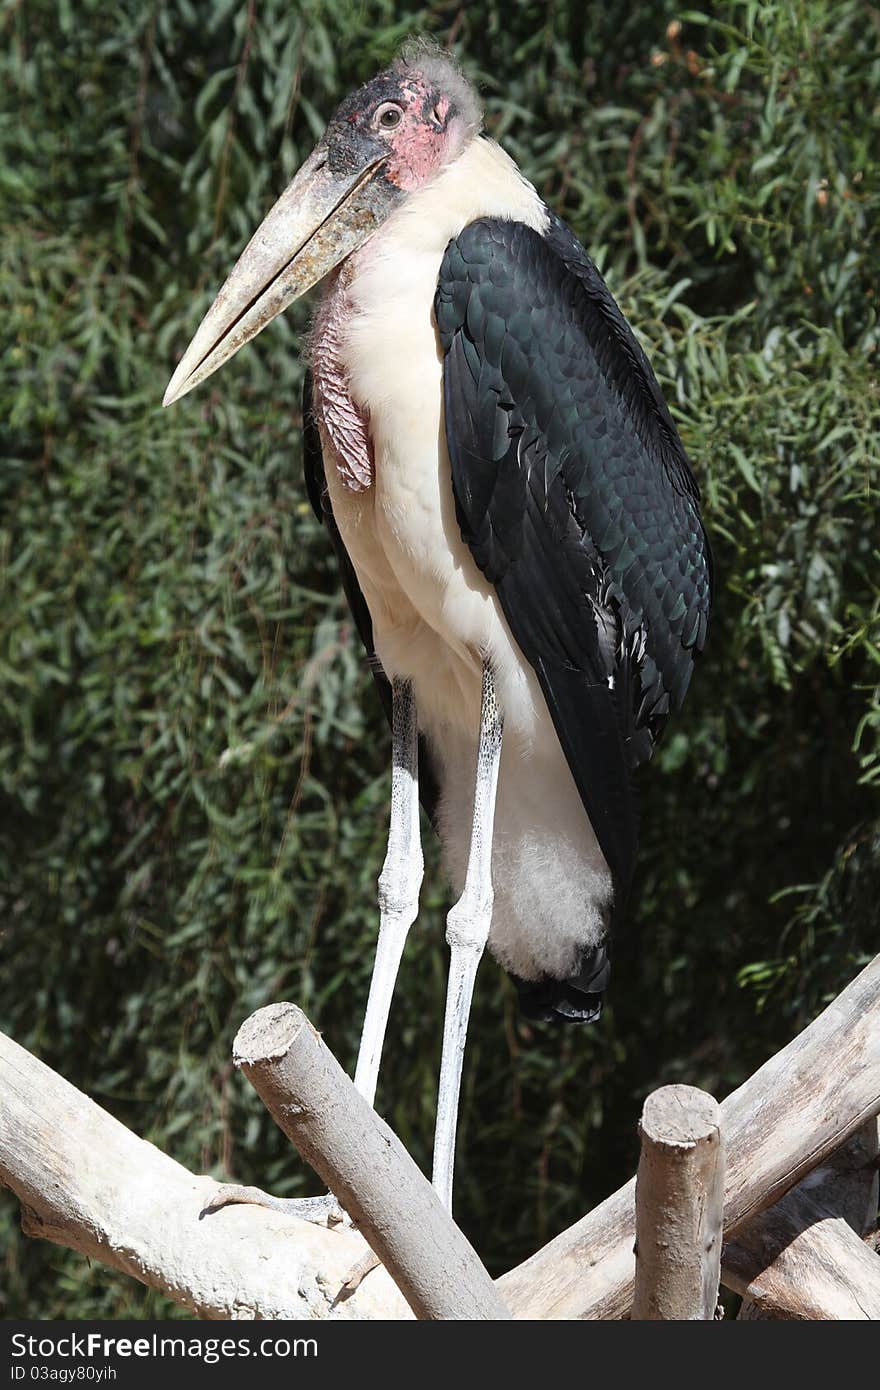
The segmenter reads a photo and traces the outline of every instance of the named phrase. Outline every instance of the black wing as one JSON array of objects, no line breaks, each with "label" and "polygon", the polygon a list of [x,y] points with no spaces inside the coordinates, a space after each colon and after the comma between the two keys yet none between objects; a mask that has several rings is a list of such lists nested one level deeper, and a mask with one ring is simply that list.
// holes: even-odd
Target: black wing
[{"label": "black wing", "polygon": [[[339,566],[344,593],[359,636],[369,659],[370,667],[389,725],[392,724],[392,687],[375,652],[371,616],[353,566],[346,550],[334,518],[327,488],[320,437],[312,406],[312,373],[306,370],[303,388],[303,455],[305,482],[308,496],[316,516],[328,529]],[[419,738],[419,791],[421,803],[430,819],[434,821],[438,795],[436,774],[424,738]]]},{"label": "black wing", "polygon": [[698,490],[677,432],[647,361],[594,265],[569,230],[556,218],[544,236],[520,223],[486,218],[470,225],[450,243],[441,266],[435,309],[443,349],[446,430],[458,522],[479,567],[494,585],[514,638],[537,673],[557,734],[615,884],[615,918],[622,912],[631,881],[637,844],[637,812],[630,770],[649,757],[669,710],[681,704],[706,633],[711,582],[709,549],[700,519]]}]

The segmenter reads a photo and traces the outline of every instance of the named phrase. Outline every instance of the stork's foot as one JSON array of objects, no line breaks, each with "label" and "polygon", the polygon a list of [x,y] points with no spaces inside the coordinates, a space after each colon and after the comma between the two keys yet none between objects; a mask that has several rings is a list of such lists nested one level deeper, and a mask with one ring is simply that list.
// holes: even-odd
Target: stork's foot
[{"label": "stork's foot", "polygon": [[[355,1230],[354,1223],[331,1192],[319,1197],[282,1199],[251,1186],[222,1184],[200,1213],[200,1219],[216,1212],[229,1204],[250,1204],[281,1212],[315,1224],[325,1225],[330,1229],[338,1227]],[[354,1294],[367,1275],[382,1264],[364,1240],[364,1254],[349,1270],[334,1300],[334,1305],[344,1302]]]},{"label": "stork's foot", "polygon": [[315,1224],[325,1225],[329,1228],[340,1226],[352,1227],[353,1223],[332,1192],[319,1197],[282,1199],[274,1196],[256,1187],[223,1183],[202,1210],[201,1216],[209,1215],[230,1204],[251,1204],[278,1211]]},{"label": "stork's foot", "polygon": [[369,1273],[376,1268],[381,1266],[381,1261],[371,1249],[367,1248],[363,1257],[352,1266],[333,1301],[333,1307],[345,1301],[352,1296]]}]

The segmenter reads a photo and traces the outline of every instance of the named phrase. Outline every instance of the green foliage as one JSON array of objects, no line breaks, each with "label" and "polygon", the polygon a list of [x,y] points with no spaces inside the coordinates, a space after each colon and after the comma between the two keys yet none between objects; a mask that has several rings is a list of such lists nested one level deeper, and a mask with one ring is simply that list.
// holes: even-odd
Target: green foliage
[{"label": "green foliage", "polygon": [[[370,969],[388,790],[388,738],[299,471],[300,305],[173,412],[157,406],[172,367],[237,252],[318,134],[339,96],[374,72],[414,30],[451,41],[485,89],[488,125],[591,249],[652,356],[696,465],[716,554],[717,599],[709,646],[686,707],[643,779],[643,843],[637,893],[605,1021],[595,1030],[556,1032],[522,1022],[508,982],[490,962],[481,969],[465,1081],[456,1213],[495,1271],[524,1256],[628,1175],[640,1098],[658,1082],[684,1078],[723,1094],[813,1015],[877,946],[870,928],[880,887],[880,665],[876,429],[879,32],[857,0],[729,0],[703,15],[660,4],[406,4],[273,0],[99,4],[94,0],[0,0],[0,429],[2,433],[0,667],[0,1024],[120,1118],[192,1167],[294,1194],[317,1190],[228,1062],[235,1026],[258,1005],[283,997],[303,1003],[344,1063],[353,1064]],[[443,884],[430,854],[424,907],[402,970],[377,1103],[423,1166],[429,1165],[444,990]],[[0,1239],[0,1313],[6,1316],[157,1316],[162,1300],[54,1248],[22,1241],[8,1199]]]}]

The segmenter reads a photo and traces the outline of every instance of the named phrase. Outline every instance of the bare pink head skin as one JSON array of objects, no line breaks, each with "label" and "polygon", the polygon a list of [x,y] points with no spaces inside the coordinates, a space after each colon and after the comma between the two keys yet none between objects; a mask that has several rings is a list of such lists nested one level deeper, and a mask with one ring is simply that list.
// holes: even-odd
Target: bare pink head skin
[{"label": "bare pink head skin", "polygon": [[208,377],[293,301],[355,253],[412,192],[426,184],[480,132],[481,112],[478,98],[451,58],[426,44],[407,45],[396,62],[342,102],[313,152],[252,237],[178,365],[165,396],[165,405],[175,401]]},{"label": "bare pink head skin", "polygon": [[424,45],[412,45],[390,67],[343,101],[328,125],[322,144],[326,144],[331,165],[349,169],[354,162],[362,167],[378,155],[383,159],[382,178],[386,185],[406,195],[428,182],[444,165],[454,160],[481,128],[481,112],[478,98],[451,58]]}]

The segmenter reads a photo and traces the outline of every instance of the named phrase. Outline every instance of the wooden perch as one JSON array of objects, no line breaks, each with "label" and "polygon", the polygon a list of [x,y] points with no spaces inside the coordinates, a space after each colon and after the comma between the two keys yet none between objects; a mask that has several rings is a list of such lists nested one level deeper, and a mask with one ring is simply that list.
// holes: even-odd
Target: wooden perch
[{"label": "wooden perch", "polygon": [[[383,1270],[371,1275],[351,1298],[334,1306],[334,1299],[364,1246],[356,1234],[327,1229],[254,1206],[231,1206],[201,1220],[200,1215],[219,1185],[211,1178],[194,1176],[152,1145],[142,1140],[37,1059],[0,1032],[0,1185],[8,1186],[21,1201],[24,1233],[67,1246],[156,1288],[198,1317],[220,1319],[406,1318],[412,1316],[402,1296]],[[30,1311],[58,1317],[63,1309],[43,1308]]]},{"label": "wooden perch", "polygon": [[880,1319],[880,1260],[841,1217],[830,1217],[826,1209],[798,1187],[763,1215],[756,1230],[751,1222],[743,1236],[725,1246],[724,1283],[752,1301],[746,1317],[839,1320]]},{"label": "wooden perch", "polygon": [[711,1095],[687,1085],[670,1085],[653,1092],[645,1102],[640,1124],[641,1154],[636,1180],[636,1263],[632,1318],[642,1320],[712,1320],[717,1306],[720,1270],[724,1161],[719,1105]]},{"label": "wooden perch", "polygon": [[234,1057],[281,1129],[321,1177],[355,1221],[408,1300],[417,1317],[428,1319],[504,1319],[510,1316],[488,1272],[400,1141],[360,1094],[301,1010],[292,1004],[276,1004],[259,1010],[241,1028],[234,1043]]},{"label": "wooden perch", "polygon": [[[876,957],[813,1023],[720,1105],[727,1152],[724,1212],[724,1234],[728,1234],[777,1200],[880,1111],[880,956]],[[498,1282],[515,1318],[620,1318],[630,1314],[634,1275],[634,1179]]]},{"label": "wooden perch", "polygon": [[[343,1302],[336,1298],[363,1249],[361,1236],[307,1224],[284,1214],[252,1206],[233,1206],[199,1220],[219,1184],[193,1175],[129,1131],[35,1058],[0,1033],[0,1178],[22,1201],[24,1231],[80,1251],[155,1287],[198,1316],[213,1318],[401,1318],[412,1313],[385,1270],[379,1269]],[[774,1287],[779,1301],[792,1299],[780,1281],[792,1279],[778,1259],[804,1241],[820,1239],[827,1288],[838,1264],[863,1317],[873,1307],[877,1256],[836,1220],[824,1219],[809,1225],[765,1208],[832,1153],[880,1110],[880,956],[811,1025],[720,1106],[728,1157],[724,1223],[739,1251],[721,1266],[723,1280],[754,1293]],[[626,1317],[632,1303],[635,1183],[631,1183],[499,1282],[498,1288],[515,1317]],[[357,1171],[351,1150],[342,1163],[322,1165],[319,1155],[338,1141],[333,1127],[346,1119],[326,1114],[325,1102],[287,1119],[309,1157],[360,1219],[391,1262],[402,1261],[393,1232],[381,1231],[388,1191],[363,1198],[362,1180],[376,1157],[371,1147],[379,1135],[388,1150],[398,1143],[374,1116]],[[812,1296],[815,1315],[834,1316],[823,1293]],[[255,1048],[241,1059],[257,1069],[265,1049]],[[862,1202],[873,1177],[869,1169],[862,1179]],[[263,1056],[270,1070],[285,1057]],[[317,1039],[307,1024],[301,1031],[307,1041]]]},{"label": "wooden perch", "polygon": [[880,1259],[860,1237],[877,1218],[878,1123],[875,1119],[832,1156],[830,1162],[813,1171],[771,1208],[738,1230],[724,1248],[726,1284],[745,1297],[739,1318],[851,1320],[880,1319]]}]

